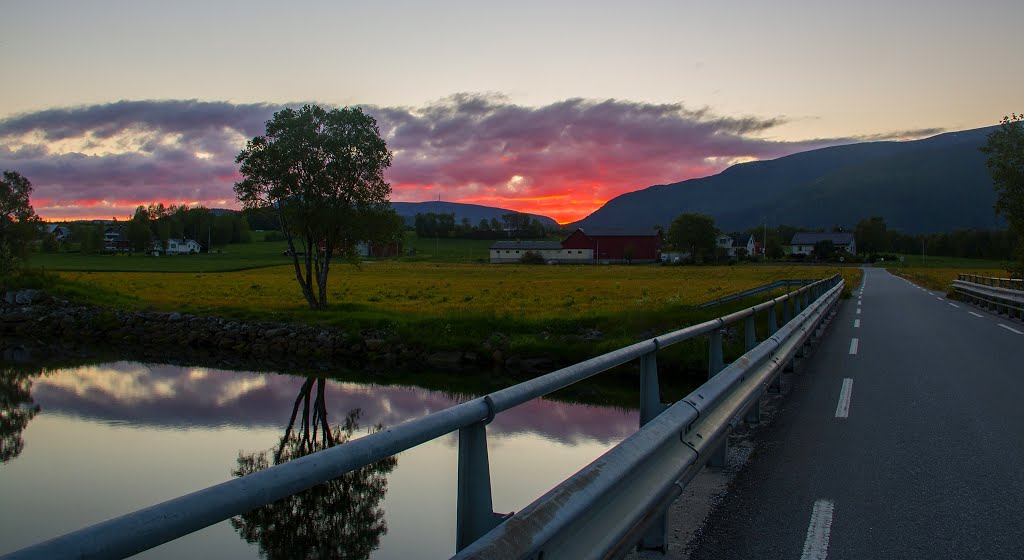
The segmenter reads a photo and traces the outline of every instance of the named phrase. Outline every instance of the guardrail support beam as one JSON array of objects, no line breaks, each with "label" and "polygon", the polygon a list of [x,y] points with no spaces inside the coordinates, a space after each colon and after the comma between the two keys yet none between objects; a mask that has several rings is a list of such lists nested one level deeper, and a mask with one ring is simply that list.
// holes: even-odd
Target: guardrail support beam
[{"label": "guardrail support beam", "polygon": [[646,424],[668,408],[662,403],[660,397],[660,391],[655,351],[641,356],[640,361],[641,384],[640,391],[641,402],[640,407],[640,428]]},{"label": "guardrail support beam", "polygon": [[745,333],[745,351],[749,351],[757,346],[757,338],[756,333],[755,318],[752,313],[745,321],[744,331]]},{"label": "guardrail support beam", "polygon": [[456,550],[460,551],[501,523],[507,516],[494,513],[489,470],[485,422],[481,421],[459,430],[458,479],[456,542]]},{"label": "guardrail support beam", "polygon": [[714,329],[709,335],[709,364],[708,375],[709,379],[721,371],[725,367],[724,362],[722,343],[722,329]]}]

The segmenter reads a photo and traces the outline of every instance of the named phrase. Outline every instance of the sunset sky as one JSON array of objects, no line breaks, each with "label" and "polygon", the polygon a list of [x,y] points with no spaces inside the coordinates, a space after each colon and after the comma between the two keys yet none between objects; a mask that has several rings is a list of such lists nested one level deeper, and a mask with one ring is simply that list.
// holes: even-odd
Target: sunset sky
[{"label": "sunset sky", "polygon": [[296,2],[0,1],[0,169],[17,170],[32,181],[34,210],[45,219],[128,217],[136,205],[157,202],[237,208],[231,186],[238,177],[234,158],[247,139],[261,133],[275,110],[308,102],[332,106],[359,105],[376,118],[395,159],[387,175],[397,201],[445,200],[489,205],[544,214],[563,222],[582,218],[618,193],[715,173],[736,162],[772,158],[817,147],[875,139],[907,139],[996,124],[1002,115],[1024,111],[1023,4],[1020,0],[807,2],[786,0],[742,2],[466,1]]}]

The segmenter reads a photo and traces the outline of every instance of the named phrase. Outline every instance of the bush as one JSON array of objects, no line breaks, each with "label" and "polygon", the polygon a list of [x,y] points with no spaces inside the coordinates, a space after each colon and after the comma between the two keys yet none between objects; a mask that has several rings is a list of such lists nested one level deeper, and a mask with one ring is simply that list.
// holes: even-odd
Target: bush
[{"label": "bush", "polygon": [[519,260],[523,264],[545,264],[546,262],[543,257],[539,252],[531,251],[526,251]]}]

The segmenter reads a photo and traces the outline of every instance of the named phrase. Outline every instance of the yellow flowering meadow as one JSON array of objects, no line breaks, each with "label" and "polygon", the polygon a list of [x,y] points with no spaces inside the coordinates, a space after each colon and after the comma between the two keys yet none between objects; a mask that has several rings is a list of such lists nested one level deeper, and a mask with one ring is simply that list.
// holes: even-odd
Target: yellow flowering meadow
[{"label": "yellow flowering meadow", "polygon": [[[859,283],[861,269],[802,266],[549,266],[419,263],[378,261],[356,267],[343,264],[332,265],[329,281],[329,307],[338,311],[366,311],[380,314],[427,318],[454,314],[522,318],[538,318],[613,314],[638,309],[654,309],[668,305],[694,305],[780,279],[825,278],[841,270],[849,286]],[[135,298],[140,308],[212,313],[222,310],[252,310],[255,314],[296,312],[307,308],[290,265],[232,272],[210,273],[128,272],[59,272],[63,278],[82,285]]]}]

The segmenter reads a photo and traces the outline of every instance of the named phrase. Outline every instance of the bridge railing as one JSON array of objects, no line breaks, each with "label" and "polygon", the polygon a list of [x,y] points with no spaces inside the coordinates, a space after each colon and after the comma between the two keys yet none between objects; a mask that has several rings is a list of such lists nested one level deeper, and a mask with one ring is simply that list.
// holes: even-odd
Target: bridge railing
[{"label": "bridge railing", "polygon": [[972,274],[958,274],[957,278],[953,283],[953,288],[964,300],[989,309],[997,313],[1003,313],[1010,317],[1014,317],[1024,320],[1024,280],[1018,279],[986,277]]},{"label": "bridge railing", "polygon": [[815,281],[808,279],[784,279],[779,280],[747,290],[725,296],[697,305],[698,308],[706,308],[741,299],[762,293],[785,287],[804,286]]},{"label": "bridge railing", "polygon": [[[650,548],[665,547],[665,509],[705,464],[724,464],[727,436],[741,417],[752,422],[758,418],[760,396],[777,384],[780,373],[803,349],[808,340],[826,320],[844,285],[839,274],[738,312],[649,339],[420,418],[321,451],[137,511],[11,553],[1,558],[125,558],[288,496],[457,430],[459,434],[456,545],[458,558],[604,557],[638,544]],[[640,430],[520,512],[504,515],[493,511],[486,436],[488,423],[502,412],[633,360],[641,362]],[[670,406],[661,404],[656,357],[659,349],[706,334],[709,342],[709,381],[682,400]],[[743,322],[746,353],[727,366],[723,359],[723,328]],[[755,317],[767,313],[768,336],[758,344]]]}]

